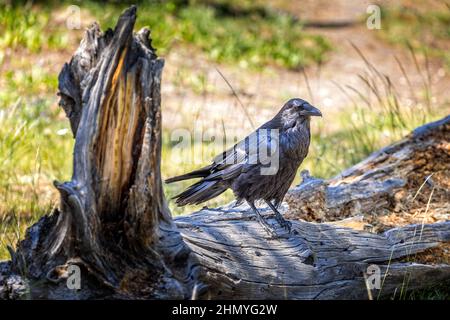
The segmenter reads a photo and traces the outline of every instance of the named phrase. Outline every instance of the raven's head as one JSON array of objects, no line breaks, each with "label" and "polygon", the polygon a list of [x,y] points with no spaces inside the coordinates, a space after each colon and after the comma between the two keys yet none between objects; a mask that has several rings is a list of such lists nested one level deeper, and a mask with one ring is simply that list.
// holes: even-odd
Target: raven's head
[{"label": "raven's head", "polygon": [[283,127],[287,128],[295,126],[297,124],[303,123],[305,120],[309,120],[311,116],[323,116],[319,109],[316,108],[303,99],[295,98],[287,101],[280,111],[278,116],[281,116],[281,122],[282,120]]}]

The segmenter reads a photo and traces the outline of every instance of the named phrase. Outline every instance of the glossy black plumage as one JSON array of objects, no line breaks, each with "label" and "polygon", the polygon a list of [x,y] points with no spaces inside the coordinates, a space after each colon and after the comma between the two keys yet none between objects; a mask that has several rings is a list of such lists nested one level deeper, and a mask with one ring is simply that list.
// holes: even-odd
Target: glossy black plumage
[{"label": "glossy black plumage", "polygon": [[[195,178],[203,178],[185,191],[174,197],[178,205],[197,204],[212,199],[231,187],[238,202],[246,200],[261,219],[258,211],[254,205],[255,200],[265,200],[275,213],[280,224],[290,229],[290,225],[282,217],[277,208],[282,201],[291,184],[300,165],[308,153],[310,142],[310,116],[321,116],[321,112],[302,99],[290,99],[274,117],[240,142],[220,155],[214,158],[213,163],[205,167],[183,175],[167,179],[167,183]],[[260,151],[266,149],[274,151],[274,162],[278,162],[278,170],[274,170],[272,174],[262,174],[261,169],[268,168],[269,164],[260,162]],[[264,220],[259,221],[267,226]]]}]

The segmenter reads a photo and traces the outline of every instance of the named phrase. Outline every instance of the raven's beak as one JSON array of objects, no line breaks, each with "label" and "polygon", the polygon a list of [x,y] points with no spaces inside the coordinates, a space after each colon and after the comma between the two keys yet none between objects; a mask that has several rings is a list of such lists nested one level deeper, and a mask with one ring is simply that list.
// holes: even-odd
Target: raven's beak
[{"label": "raven's beak", "polygon": [[318,116],[322,117],[322,114],[320,110],[309,104],[304,104],[303,106],[303,110],[300,111],[300,114],[304,116]]}]

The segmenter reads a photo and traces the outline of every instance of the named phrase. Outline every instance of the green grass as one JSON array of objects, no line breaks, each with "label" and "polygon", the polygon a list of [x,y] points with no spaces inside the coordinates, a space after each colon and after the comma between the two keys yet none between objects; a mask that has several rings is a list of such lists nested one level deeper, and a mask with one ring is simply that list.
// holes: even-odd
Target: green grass
[{"label": "green grass", "polygon": [[447,280],[447,283],[444,283],[433,288],[420,290],[415,290],[411,292],[406,293],[405,297],[403,298],[406,300],[450,300],[450,284]]},{"label": "green grass", "polygon": [[[236,1],[232,7],[217,1],[192,1],[192,5],[187,5],[182,1],[143,1],[138,4],[139,8],[137,27],[150,26],[153,36],[153,43],[160,54],[165,55],[176,45],[188,45],[204,53],[213,61],[238,64],[242,67],[259,68],[271,65],[294,69],[298,69],[314,63],[320,63],[325,60],[327,52],[331,50],[331,44],[323,37],[309,34],[303,30],[303,26],[290,16],[270,11],[257,6],[249,5],[243,7]],[[65,2],[52,2],[33,7],[21,5],[10,5],[0,4],[0,49],[11,48],[9,49],[25,48],[31,52],[39,52],[43,49],[60,49],[68,46],[70,30],[66,29],[64,22],[51,23],[58,11],[63,14],[72,1]],[[114,26],[119,15],[129,4],[106,3],[93,1],[84,1],[77,4],[83,12],[88,12],[99,21],[103,29]],[[83,15],[81,19],[90,19]]]},{"label": "green grass", "polygon": [[[399,44],[406,47],[410,47],[416,52],[433,57],[438,57],[443,59],[447,68],[450,69],[450,3],[439,11],[435,9],[426,11],[417,9],[409,6],[399,6],[386,8],[382,8],[382,21],[381,38],[395,44]],[[446,1],[442,1],[443,6]]]},{"label": "green grass", "polygon": [[0,50],[8,49],[12,50],[21,49],[25,49],[33,53],[41,52],[44,49],[61,49],[68,45],[68,41],[67,32],[61,28],[55,29],[50,26],[51,9],[46,7],[30,7],[29,5],[23,6],[13,6],[0,4]]},{"label": "green grass", "polygon": [[56,116],[59,110],[50,108],[47,101],[31,101],[23,102],[20,98],[13,105],[6,107],[0,105],[0,259],[6,257],[6,245],[14,246],[19,237],[23,236],[26,227],[36,220],[43,214],[48,213],[58,198],[52,184],[53,179],[66,179],[70,177],[71,167],[70,157],[73,141],[68,130],[68,123],[62,119],[58,121]]},{"label": "green grass", "polygon": [[[161,3],[154,1],[145,1],[139,4],[137,27],[150,26],[152,31],[153,43],[162,55],[166,54],[172,47],[178,44],[191,45],[206,54],[213,61],[237,64],[241,67],[260,68],[271,65],[293,69],[298,69],[316,63],[320,63],[325,60],[327,52],[331,50],[331,45],[324,37],[309,34],[303,30],[303,26],[289,15],[273,12],[267,9],[245,2],[232,1],[232,6],[223,1],[213,1],[191,1],[191,5],[186,6],[183,1],[169,1]],[[105,5],[90,1],[85,1],[81,7],[86,7],[94,16],[99,17],[102,25],[113,26],[119,14],[127,5],[109,7],[105,16]]]}]

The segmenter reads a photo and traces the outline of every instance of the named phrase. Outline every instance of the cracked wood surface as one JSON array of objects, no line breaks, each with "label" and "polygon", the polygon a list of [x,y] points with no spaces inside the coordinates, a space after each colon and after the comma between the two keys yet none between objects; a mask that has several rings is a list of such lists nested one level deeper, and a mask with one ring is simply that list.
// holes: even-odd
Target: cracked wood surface
[{"label": "cracked wood surface", "polygon": [[[276,229],[280,234],[280,239],[271,239],[256,221],[250,209],[242,206],[237,208],[228,207],[216,209],[204,209],[194,214],[175,218],[176,223],[185,241],[194,253],[204,276],[204,281],[210,286],[202,298],[271,299],[367,299],[368,295],[364,275],[367,271],[367,267],[374,264],[380,268],[381,278],[385,278],[382,289],[373,291],[372,295],[386,297],[401,289],[403,283],[408,279],[408,290],[422,288],[425,283],[432,286],[450,278],[450,265],[428,265],[398,261],[402,259],[413,258],[416,253],[437,246],[441,243],[450,241],[450,222],[422,226],[416,225],[392,229],[380,235],[329,224],[293,221],[293,234],[289,235],[280,228]],[[277,227],[275,220],[268,210],[264,210],[271,224]]]},{"label": "cracked wood surface", "polygon": [[[189,265],[188,250],[174,224],[164,197],[160,172],[161,131],[160,86],[164,61],[156,56],[149,37],[150,31],[144,28],[134,34],[133,30],[137,15],[137,8],[133,6],[123,12],[114,28],[102,32],[97,24],[93,24],[86,32],[85,36],[70,62],[65,64],[59,76],[59,87],[60,103],[69,119],[75,139],[73,158],[73,176],[69,182],[54,182],[60,193],[60,207],[50,215],[44,216],[33,226],[29,228],[25,239],[21,241],[16,252],[12,252],[11,271],[25,275],[30,279],[30,298],[56,298],[135,297],[184,298],[190,295],[192,280],[186,277],[185,272]],[[73,264],[79,265],[88,277],[81,292],[70,292],[64,286],[68,267]],[[52,290],[33,283],[60,284]]]}]

